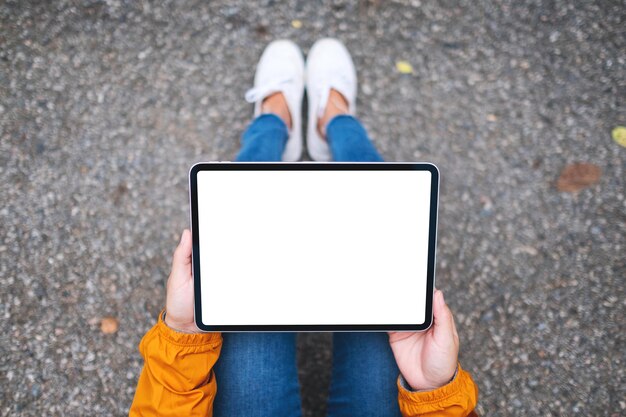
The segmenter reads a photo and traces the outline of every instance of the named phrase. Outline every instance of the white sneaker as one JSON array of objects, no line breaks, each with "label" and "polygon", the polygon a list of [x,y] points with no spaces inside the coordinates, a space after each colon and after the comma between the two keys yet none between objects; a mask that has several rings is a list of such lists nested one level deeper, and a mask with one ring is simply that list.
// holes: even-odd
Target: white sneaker
[{"label": "white sneaker", "polygon": [[281,92],[284,96],[291,116],[292,126],[289,132],[289,137],[282,155],[282,161],[296,161],[300,159],[303,147],[302,140],[302,120],[301,109],[304,90],[304,60],[300,48],[294,43],[288,40],[277,40],[270,43],[265,49],[257,65],[254,82],[254,87],[246,92],[245,99],[250,103],[254,103],[254,117],[260,116],[262,100],[274,93]]},{"label": "white sneaker", "polygon": [[308,153],[313,160],[320,161],[329,161],[332,157],[327,141],[320,136],[317,128],[318,120],[323,116],[331,89],[337,90],[347,100],[349,114],[354,115],[356,108],[357,84],[356,70],[348,50],[338,39],[326,38],[317,41],[312,47],[307,57],[306,70],[306,84],[308,99],[308,114],[307,145]]}]

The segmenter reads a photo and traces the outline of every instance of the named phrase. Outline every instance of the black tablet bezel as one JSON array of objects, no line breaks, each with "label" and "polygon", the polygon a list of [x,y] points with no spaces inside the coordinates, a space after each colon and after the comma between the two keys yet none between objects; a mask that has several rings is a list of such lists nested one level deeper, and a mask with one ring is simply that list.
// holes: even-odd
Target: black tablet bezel
[{"label": "black tablet bezel", "polygon": [[[190,217],[193,244],[192,255],[192,265],[194,281],[194,311],[196,325],[200,330],[210,332],[255,332],[278,331],[301,332],[340,331],[419,331],[428,329],[432,323],[432,306],[435,275],[435,270],[439,184],[439,172],[437,167],[432,163],[392,162],[360,163],[328,162],[321,163],[313,162],[285,163],[281,162],[200,162],[191,167],[189,174]],[[231,170],[251,171],[260,170],[298,171],[303,170],[319,171],[370,170],[384,171],[395,170],[419,170],[431,172],[430,218],[429,225],[427,276],[426,321],[421,324],[381,324],[303,325],[206,325],[202,323],[200,273],[199,252],[198,211],[197,186],[197,173],[208,170],[226,171]]]}]

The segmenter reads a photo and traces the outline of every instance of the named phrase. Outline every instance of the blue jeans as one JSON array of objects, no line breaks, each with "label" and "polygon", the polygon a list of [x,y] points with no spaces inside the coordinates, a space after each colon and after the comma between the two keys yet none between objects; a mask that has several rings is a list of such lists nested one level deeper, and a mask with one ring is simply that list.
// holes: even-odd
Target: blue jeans
[{"label": "blue jeans", "polygon": [[[218,389],[214,405],[214,417],[256,416],[291,417],[301,416],[301,405],[296,360],[296,333],[224,333],[222,351],[215,367]],[[385,332],[374,333],[360,332],[338,332],[333,334],[333,366],[328,403],[328,417],[352,416],[371,417],[400,416],[397,400],[396,382],[399,372]],[[280,161],[288,136],[287,128],[279,117],[267,113],[255,119],[244,134],[242,140],[242,147],[236,161]],[[363,127],[353,116],[337,116],[331,120],[327,127],[327,137],[333,157],[337,161],[382,161]]]},{"label": "blue jeans", "polygon": [[[358,120],[351,116],[341,115],[333,118],[327,125],[326,135],[334,161],[349,162],[382,162],[383,160],[368,137],[364,128]],[[256,118],[247,129],[242,138],[242,146],[236,158],[237,161],[280,161],[282,153],[288,138],[288,131],[284,122],[277,116],[273,114],[263,114]]]}]

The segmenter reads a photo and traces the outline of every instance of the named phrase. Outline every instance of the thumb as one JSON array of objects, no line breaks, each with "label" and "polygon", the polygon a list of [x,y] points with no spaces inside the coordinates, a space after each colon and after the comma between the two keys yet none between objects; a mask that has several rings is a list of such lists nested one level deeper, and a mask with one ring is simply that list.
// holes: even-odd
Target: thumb
[{"label": "thumb", "polygon": [[436,290],[434,295],[433,306],[434,323],[433,336],[439,343],[446,344],[455,340],[456,334],[456,330],[452,313],[448,306],[446,304],[442,291]]},{"label": "thumb", "polygon": [[191,274],[191,259],[192,245],[191,232],[186,228],[181,235],[181,239],[174,253],[172,261],[172,277],[183,277],[188,278]]}]

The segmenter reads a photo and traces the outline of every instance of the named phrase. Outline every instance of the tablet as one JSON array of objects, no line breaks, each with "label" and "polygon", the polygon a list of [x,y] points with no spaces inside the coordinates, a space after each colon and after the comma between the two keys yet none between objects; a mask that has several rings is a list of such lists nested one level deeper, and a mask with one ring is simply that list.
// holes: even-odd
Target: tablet
[{"label": "tablet", "polygon": [[415,331],[428,329],[432,321],[432,300],[434,283],[439,174],[435,165],[428,163],[259,163],[209,162],[194,165],[189,172],[190,196],[190,216],[193,240],[192,262],[194,279],[195,321],[201,331]]}]

